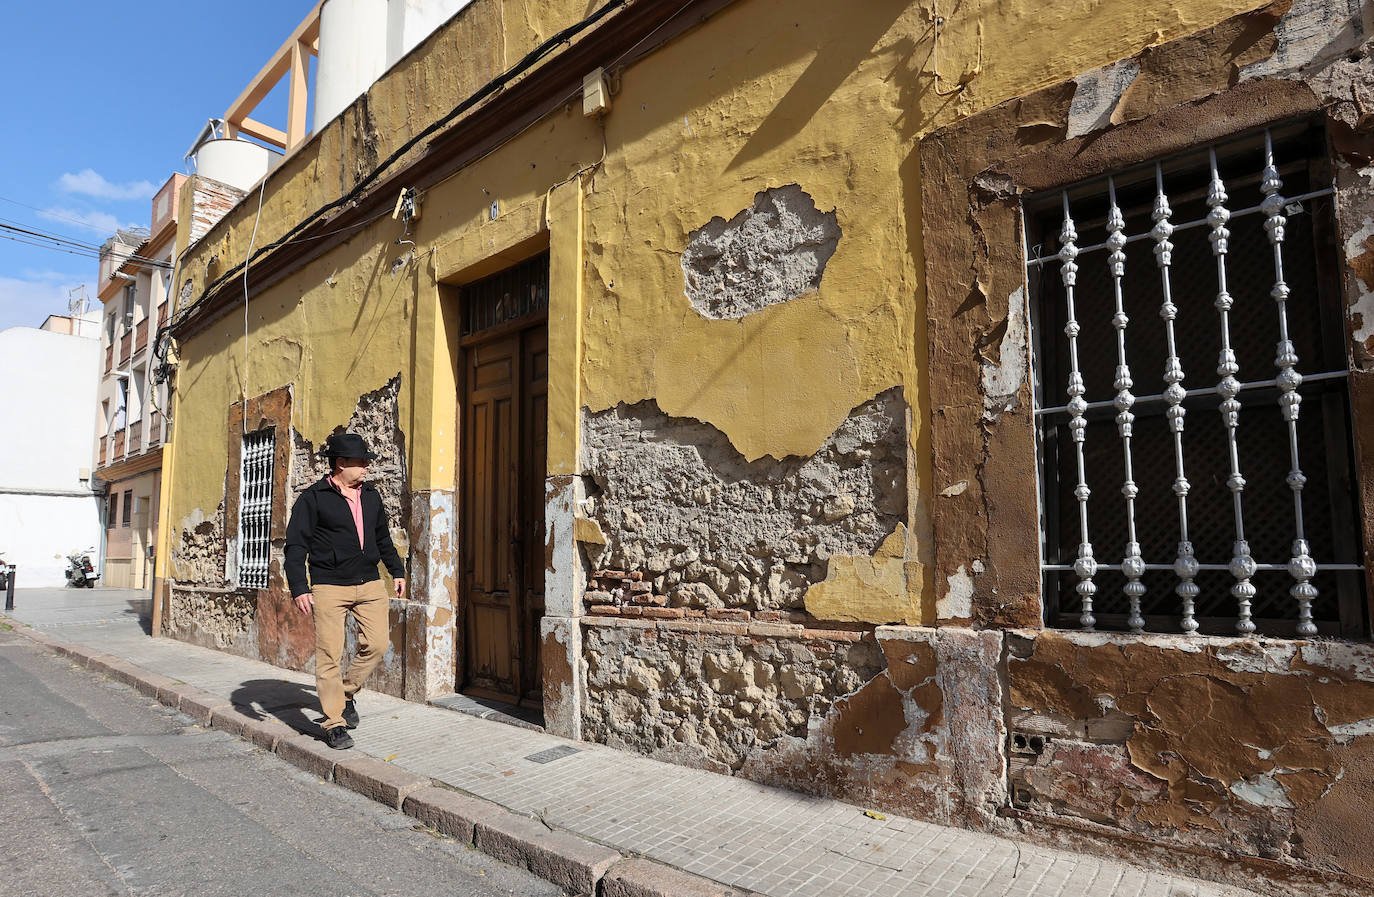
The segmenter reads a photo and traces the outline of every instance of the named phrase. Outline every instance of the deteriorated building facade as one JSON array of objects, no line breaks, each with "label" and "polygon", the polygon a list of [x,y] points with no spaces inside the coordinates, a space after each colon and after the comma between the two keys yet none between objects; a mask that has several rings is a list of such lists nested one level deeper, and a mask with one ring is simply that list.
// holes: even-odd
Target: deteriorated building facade
[{"label": "deteriorated building facade", "polygon": [[[312,664],[312,631],[288,602],[280,554],[291,499],[322,469],[318,446],[340,428],[364,433],[383,454],[376,471],[414,589],[392,605],[392,642],[377,687],[421,701],[459,690],[540,708],[550,732],[963,826],[1101,849],[1278,893],[1359,894],[1374,888],[1369,802],[1374,783],[1374,649],[1369,644],[1374,502],[1374,16],[1368,3],[1307,0],[963,5],[702,0],[681,4],[474,0],[302,145],[179,258],[169,551],[160,613],[169,634],[298,669]],[[265,588],[244,574],[244,497],[267,509]]]}]

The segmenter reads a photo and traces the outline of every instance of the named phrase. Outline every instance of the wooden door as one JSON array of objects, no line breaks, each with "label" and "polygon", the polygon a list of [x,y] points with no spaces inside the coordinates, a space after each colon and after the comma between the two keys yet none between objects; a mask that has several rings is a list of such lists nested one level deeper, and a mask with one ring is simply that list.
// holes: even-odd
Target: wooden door
[{"label": "wooden door", "polygon": [[547,329],[541,324],[475,343],[466,349],[462,481],[463,585],[465,612],[465,670],[461,689],[514,702],[542,700],[539,623],[543,614],[544,478],[547,431]]}]

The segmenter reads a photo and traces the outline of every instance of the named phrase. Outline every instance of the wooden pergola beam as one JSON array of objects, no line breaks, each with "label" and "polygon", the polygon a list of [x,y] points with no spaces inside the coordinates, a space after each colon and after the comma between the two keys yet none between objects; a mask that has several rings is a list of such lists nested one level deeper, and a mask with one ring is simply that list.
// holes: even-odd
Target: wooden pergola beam
[{"label": "wooden pergola beam", "polygon": [[[229,107],[224,116],[227,137],[244,133],[288,151],[303,140],[306,134],[307,79],[309,57],[318,53],[319,24],[323,0],[319,1]],[[283,77],[290,75],[287,126],[285,132],[255,121],[248,117]]]}]

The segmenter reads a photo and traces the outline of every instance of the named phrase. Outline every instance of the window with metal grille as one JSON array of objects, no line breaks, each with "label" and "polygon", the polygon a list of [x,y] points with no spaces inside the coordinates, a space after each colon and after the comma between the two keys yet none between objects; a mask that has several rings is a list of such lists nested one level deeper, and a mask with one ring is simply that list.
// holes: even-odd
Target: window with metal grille
[{"label": "window with metal grille", "polygon": [[547,311],[549,299],[549,252],[544,252],[498,273],[462,286],[463,318],[462,335],[467,336]]},{"label": "window with metal grille", "polygon": [[238,540],[238,584],[240,588],[261,589],[267,588],[270,556],[270,534],[275,447],[275,428],[268,428],[243,436],[241,458]]},{"label": "window with metal grille", "polygon": [[122,516],[121,525],[126,528],[131,526],[133,493],[129,490],[124,492],[122,498]]},{"label": "window with metal grille", "polygon": [[1148,631],[1365,637],[1368,630],[1343,327],[1325,134],[1319,126],[1299,122],[1026,200],[1042,508],[1042,554],[1046,623],[1052,626]]}]

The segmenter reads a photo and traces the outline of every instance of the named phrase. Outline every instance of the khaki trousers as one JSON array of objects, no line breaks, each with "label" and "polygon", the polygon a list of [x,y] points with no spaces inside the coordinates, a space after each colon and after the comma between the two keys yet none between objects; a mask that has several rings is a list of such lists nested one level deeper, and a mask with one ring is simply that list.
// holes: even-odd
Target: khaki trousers
[{"label": "khaki trousers", "polygon": [[[313,585],[314,617],[316,636],[316,670],[317,692],[325,719],[321,726],[326,729],[344,725],[342,714],[347,700],[351,700],[383,657],[388,643],[390,593],[382,580],[352,586]],[[348,613],[352,613],[359,625],[356,655],[348,668],[347,677],[340,678],[340,665],[345,643],[345,621]]]}]

